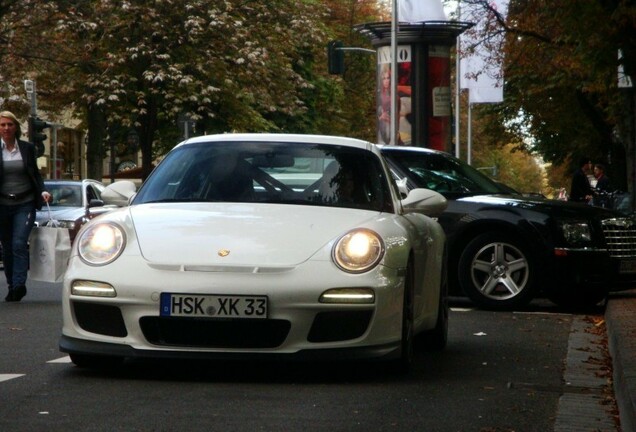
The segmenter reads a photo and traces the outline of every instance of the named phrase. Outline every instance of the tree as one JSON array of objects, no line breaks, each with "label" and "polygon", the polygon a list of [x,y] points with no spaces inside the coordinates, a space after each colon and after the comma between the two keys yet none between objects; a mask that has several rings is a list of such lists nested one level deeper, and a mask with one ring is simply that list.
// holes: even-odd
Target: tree
[{"label": "tree", "polygon": [[[306,126],[299,119],[309,111],[304,101],[312,90],[313,59],[324,59],[322,48],[325,37],[320,19],[324,10],[319,3],[312,1],[273,0],[267,2],[232,0],[221,2],[209,0],[174,0],[130,2],[107,0],[60,1],[47,3],[47,10],[37,9],[51,21],[38,32],[30,32],[29,44],[36,46],[41,42],[57,43],[56,48],[41,49],[38,56],[28,52],[26,41],[14,41],[24,48],[14,56],[25,63],[30,57],[34,62],[14,71],[34,70],[38,77],[40,89],[53,95],[48,106],[59,106],[76,111],[77,116],[85,120],[89,131],[89,175],[102,174],[90,161],[103,161],[107,126],[135,128],[139,136],[144,168],[147,174],[156,155],[152,150],[161,147],[159,140],[168,136],[172,144],[180,114],[196,120],[198,132],[257,131],[273,131]],[[33,1],[27,0],[24,5],[14,4],[10,16],[21,17],[25,27],[32,24],[32,15],[26,12]]]},{"label": "tree", "polygon": [[[326,119],[326,133],[350,136],[375,142],[377,136],[376,127],[376,56],[361,52],[347,51],[345,55],[345,73],[341,76],[328,78],[332,83],[336,83],[336,87],[330,86],[324,108],[329,114]],[[325,21],[331,40],[342,40],[344,47],[369,47],[369,39],[354,30],[354,26],[358,24],[377,21],[381,18],[390,19],[390,16],[383,16],[387,9],[375,0],[323,0],[329,9],[329,14]]]},{"label": "tree", "polygon": [[196,121],[199,129],[206,132],[245,131],[270,131],[279,129],[274,119],[278,117],[295,117],[307,110],[300,96],[310,84],[295,70],[315,41],[324,39],[319,25],[313,17],[320,11],[314,3],[285,0],[262,2],[191,0],[129,3],[122,9],[119,1],[101,1],[70,11],[64,30],[78,45],[86,37],[84,29],[88,29],[89,39],[98,41],[104,55],[101,59],[102,67],[87,75],[91,96],[95,93],[97,105],[103,105],[109,122],[135,128],[139,135],[144,171],[148,174],[155,156],[152,149],[158,137],[172,135],[165,132],[167,127],[176,130],[178,115],[184,113]]},{"label": "tree", "polygon": [[[472,153],[472,165],[480,169],[497,181],[511,187],[520,192],[542,193],[546,195],[552,195],[552,190],[548,187],[543,168],[537,155],[532,153],[515,135],[507,133],[501,125],[495,131],[492,126],[498,124],[491,118],[493,115],[488,104],[476,104],[472,109],[473,128]],[[467,122],[466,117],[461,122]]]},{"label": "tree", "polygon": [[[45,38],[40,39],[40,35],[53,25],[56,8],[51,2],[42,3],[34,0],[14,1],[2,1],[0,9],[0,42],[3,47],[3,66],[0,72],[0,80],[3,84],[1,101],[3,108],[12,110],[17,115],[26,118],[30,107],[23,86],[23,80],[36,78],[49,54],[54,48],[56,41]],[[46,85],[38,86],[37,91],[41,94],[46,92]]]},{"label": "tree", "polygon": [[495,11],[486,0],[464,0],[468,4],[486,11],[492,22],[487,32],[506,32],[505,45],[491,55],[504,55],[505,99],[503,103],[490,106],[498,124],[504,125],[520,137],[532,136],[532,146],[547,162],[562,163],[567,160],[576,160],[585,153],[596,160],[609,162],[612,177],[625,179],[626,167],[633,164],[633,135],[629,135],[634,116],[633,108],[625,111],[625,107],[633,107],[633,92],[627,92],[617,87],[618,49],[622,50],[624,56],[621,63],[627,73],[633,73],[636,60],[636,9],[634,2],[617,0],[570,2],[555,2],[544,0],[511,0],[506,19]]}]

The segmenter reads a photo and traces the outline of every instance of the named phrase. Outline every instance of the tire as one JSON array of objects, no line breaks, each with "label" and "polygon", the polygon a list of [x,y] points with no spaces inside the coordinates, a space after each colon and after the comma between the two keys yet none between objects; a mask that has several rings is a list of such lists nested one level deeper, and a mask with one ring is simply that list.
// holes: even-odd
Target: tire
[{"label": "tire", "polygon": [[509,310],[525,306],[531,301],[535,294],[536,288],[536,265],[528,246],[510,235],[491,232],[487,232],[476,237],[467,244],[460,257],[458,271],[460,285],[467,296],[478,306],[482,308],[496,310]]},{"label": "tire", "polygon": [[93,355],[81,354],[69,354],[71,360],[77,367],[81,368],[85,368],[108,369],[115,368],[121,365],[124,359],[120,357],[108,356]]},{"label": "tire", "polygon": [[446,264],[446,250],[444,256],[444,264],[442,270],[442,279],[440,289],[440,296],[438,304],[438,315],[435,327],[420,334],[417,338],[417,345],[426,351],[441,351],[446,347],[448,340],[448,323],[449,315],[448,292],[448,274]]},{"label": "tire", "polygon": [[440,298],[438,316],[435,327],[431,330],[425,331],[418,336],[418,346],[421,346],[422,350],[429,351],[441,351],[446,347],[448,340],[448,324],[449,310],[447,298]]},{"label": "tire", "polygon": [[574,311],[585,311],[595,309],[601,302],[606,300],[609,294],[609,289],[605,288],[596,288],[581,286],[568,286],[566,287],[554,287],[552,291],[548,294],[548,298],[557,305],[566,309]]},{"label": "tire", "polygon": [[397,366],[399,372],[406,373],[410,372],[414,363],[415,356],[414,341],[414,272],[412,264],[412,259],[409,259],[409,263],[407,268],[404,286],[403,311],[402,316],[401,347],[401,351]]}]

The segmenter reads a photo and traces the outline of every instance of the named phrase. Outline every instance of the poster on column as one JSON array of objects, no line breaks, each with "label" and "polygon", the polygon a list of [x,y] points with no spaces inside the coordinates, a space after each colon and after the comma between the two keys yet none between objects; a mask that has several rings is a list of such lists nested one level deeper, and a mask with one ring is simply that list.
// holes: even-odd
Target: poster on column
[{"label": "poster on column", "polygon": [[[410,45],[400,45],[397,49],[397,106],[399,118],[398,123],[398,133],[396,145],[411,145],[412,127],[411,96],[412,88],[412,61]],[[378,144],[391,144],[391,138],[390,134],[391,128],[391,46],[387,46],[378,48],[377,83],[377,116]]]},{"label": "poster on column", "polygon": [[439,46],[431,45],[429,48],[428,67],[429,71],[428,76],[428,85],[431,90],[431,96],[429,109],[428,128],[428,140],[427,147],[443,151],[449,151],[451,136],[451,102],[450,79],[450,47],[446,46]]}]

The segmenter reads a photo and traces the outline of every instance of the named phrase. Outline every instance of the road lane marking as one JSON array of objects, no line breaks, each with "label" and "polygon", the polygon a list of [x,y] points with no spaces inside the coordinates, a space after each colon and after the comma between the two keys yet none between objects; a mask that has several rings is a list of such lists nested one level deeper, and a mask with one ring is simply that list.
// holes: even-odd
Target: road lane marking
[{"label": "road lane marking", "polygon": [[71,363],[71,361],[70,356],[65,356],[60,358],[48,361],[47,363]]},{"label": "road lane marking", "polygon": [[24,376],[26,375],[24,374],[0,374],[0,382],[6,381]]}]

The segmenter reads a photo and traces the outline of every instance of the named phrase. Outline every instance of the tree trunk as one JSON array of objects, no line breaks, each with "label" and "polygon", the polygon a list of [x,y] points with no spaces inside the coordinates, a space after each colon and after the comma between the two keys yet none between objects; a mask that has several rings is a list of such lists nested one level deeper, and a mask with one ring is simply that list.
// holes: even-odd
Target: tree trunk
[{"label": "tree trunk", "polygon": [[146,179],[153,169],[152,160],[153,162],[153,145],[154,135],[157,129],[157,104],[155,98],[151,98],[148,102],[146,114],[139,118],[140,126],[139,134],[140,142],[140,146],[142,154],[142,182]]},{"label": "tree trunk", "polygon": [[91,102],[87,108],[88,114],[88,139],[86,152],[87,168],[87,178],[95,179],[102,182],[103,174],[103,162],[105,153],[103,148],[103,144],[105,140],[106,128],[106,121],[105,114],[102,108]]},{"label": "tree trunk", "polygon": [[629,106],[626,112],[625,120],[627,124],[626,138],[628,139],[628,149],[626,158],[628,166],[630,178],[629,186],[631,186],[630,192],[632,199],[632,210],[636,209],[635,205],[636,201],[636,93],[632,87],[628,93],[628,98]]},{"label": "tree trunk", "polygon": [[636,90],[633,87],[622,90],[623,96],[623,114],[621,122],[618,126],[618,131],[620,139],[624,145],[626,154],[625,160],[627,175],[627,185],[631,198],[632,210],[636,210],[634,203],[636,203]]}]

